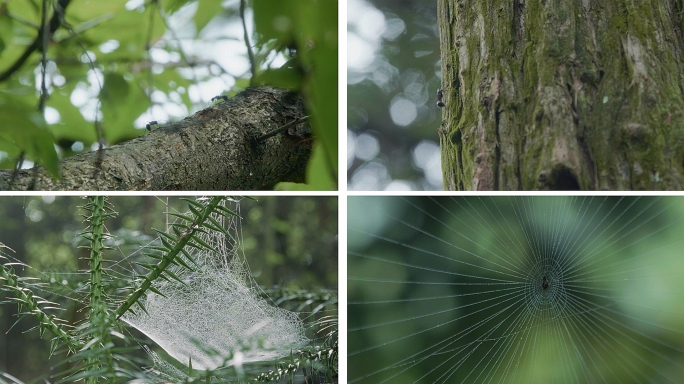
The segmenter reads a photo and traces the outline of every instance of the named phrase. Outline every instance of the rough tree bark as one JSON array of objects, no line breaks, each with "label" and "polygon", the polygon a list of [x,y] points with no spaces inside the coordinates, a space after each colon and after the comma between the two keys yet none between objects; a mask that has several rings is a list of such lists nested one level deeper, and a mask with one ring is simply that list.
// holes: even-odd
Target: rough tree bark
[{"label": "rough tree bark", "polygon": [[439,0],[438,10],[442,58],[442,80],[445,105],[440,135],[445,188],[449,190],[542,190],[565,189],[636,190],[678,190],[684,188],[684,33],[683,2],[678,0]]},{"label": "rough tree bark", "polygon": [[301,123],[295,128],[261,141],[260,136],[305,116],[303,101],[299,95],[268,87],[247,90],[232,98],[202,110],[178,122],[166,125],[138,138],[98,151],[89,152],[65,159],[61,164],[61,180],[54,180],[40,167],[19,171],[10,186],[14,171],[0,171],[0,190],[233,190],[269,189],[279,181],[303,182],[307,163],[311,153],[312,141],[307,123]]}]

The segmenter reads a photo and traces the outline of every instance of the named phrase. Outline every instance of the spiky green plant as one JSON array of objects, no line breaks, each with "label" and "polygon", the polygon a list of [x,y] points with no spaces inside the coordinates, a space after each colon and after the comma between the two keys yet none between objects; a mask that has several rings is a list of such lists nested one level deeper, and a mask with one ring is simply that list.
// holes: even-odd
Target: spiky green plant
[{"label": "spiky green plant", "polygon": [[[80,235],[83,240],[82,246],[88,250],[88,280],[82,290],[83,320],[73,325],[52,313],[61,306],[44,299],[35,293],[41,284],[37,279],[16,275],[15,266],[29,267],[0,254],[0,289],[6,292],[6,301],[18,304],[18,319],[33,317],[39,322],[36,328],[41,335],[51,335],[50,355],[60,351],[66,352],[66,357],[55,365],[58,370],[56,382],[112,383],[125,382],[137,379],[147,383],[160,382],[235,382],[236,376],[229,366],[200,371],[192,368],[192,360],[184,367],[173,361],[166,360],[148,349],[150,355],[155,364],[153,368],[142,368],[150,362],[134,358],[130,351],[140,348],[131,337],[125,336],[127,325],[122,319],[127,313],[146,312],[144,297],[151,295],[164,295],[153,284],[159,279],[185,284],[173,271],[180,268],[192,271],[197,267],[190,250],[216,251],[198,235],[213,231],[232,237],[216,218],[238,215],[223,205],[224,196],[198,200],[186,199],[190,211],[184,214],[168,213],[176,218],[168,231],[157,231],[159,238],[158,244],[145,247],[143,253],[151,262],[137,262],[145,273],[126,277],[111,274],[106,266],[111,238],[105,226],[106,221],[117,214],[104,196],[89,197],[83,208],[86,228]],[[315,377],[316,382],[334,382],[337,375],[337,333],[336,319],[323,317],[311,322],[319,332],[328,332],[321,344],[293,351],[288,363],[297,367],[288,369],[289,376],[270,372],[265,367],[262,373],[243,377],[237,381],[270,381],[291,380],[297,368],[307,377]],[[336,308],[337,300],[335,292],[296,293],[273,288],[274,300],[281,303],[296,303],[301,311],[306,310],[314,316],[325,308]],[[278,362],[275,367],[282,367],[283,362]]]}]

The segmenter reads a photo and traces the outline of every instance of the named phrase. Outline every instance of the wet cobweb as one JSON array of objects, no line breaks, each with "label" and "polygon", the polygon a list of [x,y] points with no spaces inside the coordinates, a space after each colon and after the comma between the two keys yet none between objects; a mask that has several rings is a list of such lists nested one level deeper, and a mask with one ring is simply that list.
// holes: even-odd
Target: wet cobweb
[{"label": "wet cobweb", "polygon": [[582,196],[578,197],[349,197],[348,236],[348,362],[350,383],[679,383],[684,372],[684,197],[600,197]]},{"label": "wet cobweb", "polygon": [[[292,359],[293,354],[307,349],[309,341],[318,345],[323,344],[325,333],[321,331],[321,318],[336,316],[336,306],[329,300],[322,304],[316,299],[309,299],[305,305],[294,299],[271,298],[282,293],[274,288],[267,293],[255,281],[244,254],[240,200],[231,198],[221,203],[237,215],[212,216],[224,229],[226,233],[206,229],[199,235],[204,243],[210,245],[212,252],[189,247],[186,253],[193,256],[192,263],[184,254],[180,256],[191,269],[171,265],[170,269],[183,283],[170,279],[158,279],[153,286],[165,296],[150,293],[143,300],[146,312],[136,306],[121,319],[149,337],[154,343],[142,338],[130,328],[125,328],[122,336],[137,356],[149,357],[152,361],[135,360],[143,371],[150,373],[148,382],[168,382],[159,378],[172,371],[185,375],[188,369],[177,370],[192,361],[194,370],[236,367],[251,377],[273,369],[273,362],[283,358]],[[106,299],[112,311],[126,299],[136,285],[135,277],[148,272],[135,262],[155,262],[143,254],[153,254],[162,243],[159,237],[148,236],[139,231],[114,230],[106,240],[107,247],[105,273]],[[39,271],[23,263],[19,273],[28,272],[39,279],[29,286],[42,296],[68,309],[78,311],[88,305],[89,271]],[[188,211],[178,211],[168,200],[159,199],[164,202],[168,229],[176,218],[172,215],[189,215]],[[162,357],[152,351],[155,343],[176,360]],[[78,236],[74,241],[75,246],[86,247],[87,241]],[[296,382],[304,381],[301,369],[293,372]],[[225,369],[219,373],[229,376],[234,372]],[[153,361],[156,366],[152,369],[146,365]]]}]

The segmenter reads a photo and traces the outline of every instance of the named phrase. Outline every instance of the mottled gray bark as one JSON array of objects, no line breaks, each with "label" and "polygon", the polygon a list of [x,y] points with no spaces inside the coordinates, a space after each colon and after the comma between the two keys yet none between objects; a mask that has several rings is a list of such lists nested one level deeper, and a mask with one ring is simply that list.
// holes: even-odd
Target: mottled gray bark
[{"label": "mottled gray bark", "polygon": [[555,189],[616,190],[679,190],[684,188],[684,57],[683,8],[682,0],[573,0],[438,0],[442,61],[442,80],[445,105],[440,136],[445,187],[449,190],[551,190]]},{"label": "mottled gray bark", "polygon": [[307,163],[311,153],[312,143],[307,123],[301,123],[298,127],[264,140],[257,140],[261,135],[305,116],[303,101],[299,95],[268,87],[247,90],[232,98],[202,110],[178,122],[162,126],[145,135],[105,149],[101,152],[93,151],[65,159],[61,163],[61,180],[54,180],[41,167],[19,171],[11,187],[12,171],[0,171],[0,190],[106,190],[110,191],[133,190],[247,190],[270,189],[275,184],[282,181],[303,182]]}]

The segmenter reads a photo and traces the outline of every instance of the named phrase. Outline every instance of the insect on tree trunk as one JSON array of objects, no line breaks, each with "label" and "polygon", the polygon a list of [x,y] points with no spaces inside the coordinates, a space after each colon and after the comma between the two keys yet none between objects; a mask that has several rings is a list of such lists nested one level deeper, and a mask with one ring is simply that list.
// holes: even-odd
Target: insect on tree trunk
[{"label": "insect on tree trunk", "polygon": [[683,188],[684,156],[684,4],[681,0],[575,0],[439,0],[438,11],[442,55],[443,121],[440,133],[445,190],[574,190],[670,190]]}]

